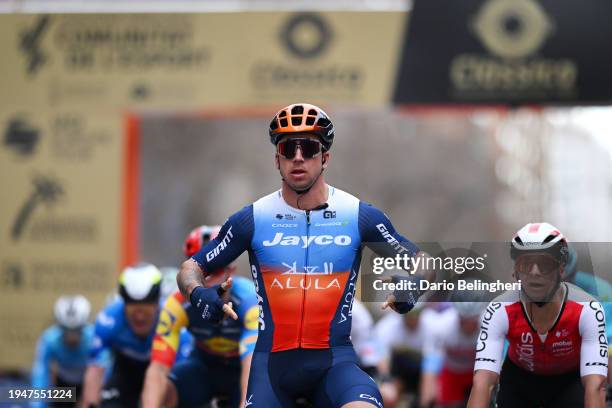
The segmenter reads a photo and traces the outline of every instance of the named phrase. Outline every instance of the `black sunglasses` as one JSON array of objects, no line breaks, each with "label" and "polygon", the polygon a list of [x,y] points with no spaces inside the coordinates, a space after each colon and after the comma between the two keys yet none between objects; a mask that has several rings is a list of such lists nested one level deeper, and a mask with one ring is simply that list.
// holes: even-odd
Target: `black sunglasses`
[{"label": "black sunglasses", "polygon": [[310,159],[315,157],[322,152],[322,146],[321,142],[315,139],[305,138],[291,138],[289,139],[284,139],[277,144],[277,152],[283,157],[287,159],[293,159],[296,155],[298,146],[300,148],[303,159]]}]

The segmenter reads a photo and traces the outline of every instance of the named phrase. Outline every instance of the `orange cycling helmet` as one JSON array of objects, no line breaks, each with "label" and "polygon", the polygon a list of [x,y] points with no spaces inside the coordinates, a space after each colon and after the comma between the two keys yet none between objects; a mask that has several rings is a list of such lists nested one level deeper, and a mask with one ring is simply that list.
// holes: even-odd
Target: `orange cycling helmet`
[{"label": "orange cycling helmet", "polygon": [[304,103],[297,103],[285,107],[276,113],[270,124],[269,133],[271,142],[276,145],[283,136],[294,134],[313,134],[319,137],[323,148],[326,151],[330,149],[332,145],[335,131],[332,122],[326,113],[321,109],[315,105]]}]

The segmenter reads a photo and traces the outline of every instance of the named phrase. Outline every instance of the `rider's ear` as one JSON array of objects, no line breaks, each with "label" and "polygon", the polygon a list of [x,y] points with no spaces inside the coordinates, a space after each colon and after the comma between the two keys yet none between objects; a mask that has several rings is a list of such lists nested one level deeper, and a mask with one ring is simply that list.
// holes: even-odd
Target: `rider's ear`
[{"label": "rider's ear", "polygon": [[322,157],[322,167],[325,169],[327,166],[327,162],[329,157],[329,153],[327,152],[323,152]]}]

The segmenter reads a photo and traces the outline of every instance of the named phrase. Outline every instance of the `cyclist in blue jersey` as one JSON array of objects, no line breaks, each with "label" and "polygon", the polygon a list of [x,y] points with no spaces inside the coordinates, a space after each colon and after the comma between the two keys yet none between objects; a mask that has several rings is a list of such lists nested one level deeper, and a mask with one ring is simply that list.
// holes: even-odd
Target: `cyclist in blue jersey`
[{"label": "cyclist in blue jersey", "polygon": [[[161,273],[154,265],[143,263],[125,269],[119,277],[119,290],[120,298],[101,311],[96,322],[94,339],[90,351],[89,362],[85,376],[84,397],[85,407],[99,406],[104,407],[136,407],[138,404],[146,370],[149,362],[151,347],[159,312]],[[112,363],[110,378],[105,382],[105,372]]]},{"label": "cyclist in blue jersey", "polygon": [[[37,388],[43,388],[52,386],[61,387],[76,387],[76,396],[80,398],[84,372],[86,367],[89,348],[93,337],[93,326],[88,323],[91,307],[89,302],[84,296],[77,295],[73,296],[61,296],[54,305],[55,324],[47,329],[42,335],[38,342],[32,372],[31,386]],[[36,402],[31,404],[32,407],[45,407],[44,402]],[[52,402],[49,406],[55,406]]]},{"label": "cyclist in blue jersey", "polygon": [[[220,295],[231,285],[231,278],[218,288],[204,288],[203,280],[206,275],[230,263],[244,251],[248,252],[259,305],[259,333],[252,361],[245,407],[291,407],[296,398],[305,397],[316,406],[335,407],[382,407],[382,399],[374,381],[360,369],[350,340],[351,310],[360,262],[362,244],[368,245],[382,256],[408,255],[415,256],[421,252],[416,246],[397,232],[382,211],[341,190],[326,184],[323,174],[331,159],[330,149],[334,138],[334,126],[325,112],[314,105],[299,103],[282,108],[272,120],[269,130],[270,140],[276,146],[275,162],[282,179],[282,188],[260,199],[231,216],[224,224],[218,236],[182,265],[178,278],[179,287],[184,295],[206,320],[220,320],[224,314],[236,318],[232,305],[224,302]],[[384,304],[404,314],[411,309],[419,296],[418,289],[396,294]],[[417,274],[400,278],[415,281],[420,280],[422,271]]]}]

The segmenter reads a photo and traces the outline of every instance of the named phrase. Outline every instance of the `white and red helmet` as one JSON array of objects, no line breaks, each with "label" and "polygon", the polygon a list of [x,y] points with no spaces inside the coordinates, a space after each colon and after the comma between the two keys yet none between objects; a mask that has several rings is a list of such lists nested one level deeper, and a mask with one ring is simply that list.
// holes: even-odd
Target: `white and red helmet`
[{"label": "white and red helmet", "polygon": [[217,236],[222,226],[217,225],[211,226],[206,225],[202,225],[195,228],[190,232],[185,241],[183,247],[183,251],[186,258],[189,258],[196,254],[200,249]]},{"label": "white and red helmet", "polygon": [[510,254],[512,259],[515,260],[520,256],[529,253],[545,253],[550,255],[554,258],[561,264],[567,264],[568,248],[567,240],[558,228],[548,223],[542,223],[528,223],[517,232],[512,240]]},{"label": "white and red helmet", "polygon": [[[212,226],[202,225],[193,229],[186,238],[183,247],[183,252],[188,259],[200,251],[200,249],[206,245],[212,240],[216,238],[221,230],[221,226],[217,225]],[[233,262],[224,268],[210,272],[204,281],[206,288],[221,283],[230,275],[236,271],[237,267],[237,263]]]}]

